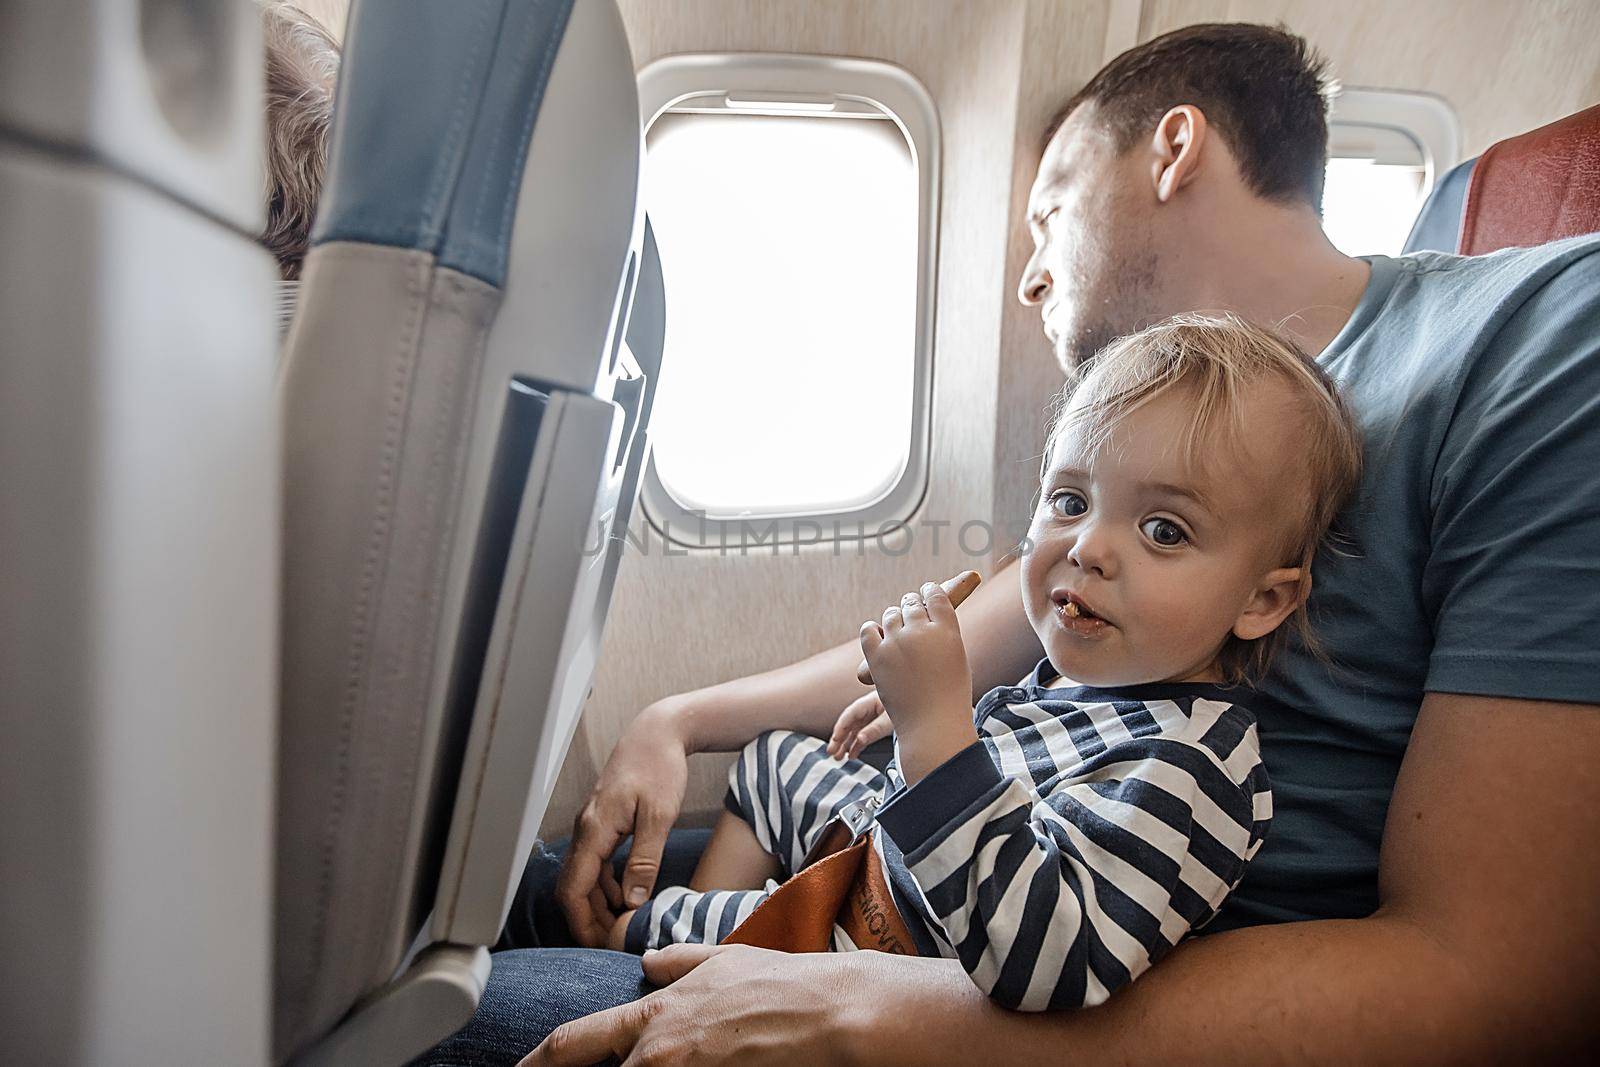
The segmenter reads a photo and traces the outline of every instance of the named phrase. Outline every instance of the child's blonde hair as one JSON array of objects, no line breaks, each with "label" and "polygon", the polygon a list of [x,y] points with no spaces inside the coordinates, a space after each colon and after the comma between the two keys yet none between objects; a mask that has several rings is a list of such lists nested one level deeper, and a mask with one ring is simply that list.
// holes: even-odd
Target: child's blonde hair
[{"label": "child's blonde hair", "polygon": [[[1080,380],[1062,391],[1045,450],[1046,469],[1062,434],[1069,429],[1079,434],[1089,457],[1105,445],[1112,431],[1135,410],[1178,387],[1188,390],[1194,399],[1187,425],[1174,428],[1186,463],[1194,464],[1203,444],[1219,433],[1234,441],[1241,426],[1241,399],[1248,386],[1266,379],[1287,385],[1302,414],[1298,456],[1305,493],[1278,546],[1283,566],[1301,568],[1297,605],[1289,623],[1312,653],[1322,655],[1310,626],[1306,603],[1311,584],[1311,564],[1319,550],[1330,543],[1334,518],[1356,491],[1361,477],[1362,451],[1359,427],[1333,381],[1320,366],[1282,335],[1229,314],[1211,315],[1191,314],[1178,316],[1112,342],[1092,359]],[[1259,682],[1283,641],[1287,627],[1279,627],[1273,633],[1249,642],[1229,633],[1219,654],[1218,667],[1228,684]]]}]

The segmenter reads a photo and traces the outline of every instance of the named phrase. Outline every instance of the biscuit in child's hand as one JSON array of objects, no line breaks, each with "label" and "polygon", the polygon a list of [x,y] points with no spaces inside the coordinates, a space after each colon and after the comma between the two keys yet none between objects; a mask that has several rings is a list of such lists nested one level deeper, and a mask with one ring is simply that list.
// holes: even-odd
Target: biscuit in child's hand
[{"label": "biscuit in child's hand", "polygon": [[[941,584],[954,607],[958,607],[981,583],[981,577],[976,571],[968,570]],[[858,666],[857,677],[862,684],[869,685],[874,684],[867,661],[863,659]]]}]

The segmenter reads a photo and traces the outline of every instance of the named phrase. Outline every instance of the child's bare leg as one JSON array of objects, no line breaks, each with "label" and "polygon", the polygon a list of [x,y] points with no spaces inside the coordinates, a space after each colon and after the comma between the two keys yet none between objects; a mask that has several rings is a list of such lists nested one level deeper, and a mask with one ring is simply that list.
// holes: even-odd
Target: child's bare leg
[{"label": "child's bare leg", "polygon": [[[779,862],[762,848],[750,827],[732,813],[724,811],[690,881],[689,888],[697,893],[717,889],[762,889],[768,879],[781,873]],[[624,952],[627,928],[637,909],[630,909],[620,914],[613,923],[608,940],[608,947]]]},{"label": "child's bare leg", "polygon": [[637,909],[631,909],[621,914],[614,922],[609,935],[607,947],[615,951],[626,951],[625,939],[628,925]]},{"label": "child's bare leg", "polygon": [[689,883],[689,888],[698,892],[714,889],[735,890],[764,888],[768,879],[776,878],[781,872],[780,862],[763,848],[749,825],[731,812],[723,811],[715,827],[712,838],[701,858]]}]

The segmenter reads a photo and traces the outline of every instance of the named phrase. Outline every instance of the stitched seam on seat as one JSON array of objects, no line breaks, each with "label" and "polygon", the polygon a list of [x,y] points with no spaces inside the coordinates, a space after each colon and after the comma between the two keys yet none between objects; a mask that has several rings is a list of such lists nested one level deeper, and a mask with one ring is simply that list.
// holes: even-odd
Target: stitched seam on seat
[{"label": "stitched seam on seat", "polygon": [[[441,501],[446,497],[458,502],[463,482],[461,475],[466,461],[463,426],[468,416],[462,412],[464,396],[470,412],[482,361],[482,331],[477,329],[477,320],[462,313],[462,300],[470,296],[460,279],[443,270],[436,273],[429,301],[430,321],[442,316],[473,323],[474,346],[471,358],[459,358],[455,351],[444,354],[445,372],[438,383],[442,406],[449,408],[449,417],[436,419],[423,476],[423,505],[430,518],[430,530],[437,535],[437,549],[425,580],[407,594],[407,601],[417,605],[426,624],[420,629],[425,638],[417,650],[424,664],[416,683],[425,702],[432,695],[437,656],[438,626],[457,523],[456,509],[452,506],[441,516]],[[420,772],[420,736],[427,713],[412,716],[405,722],[407,747]],[[411,828],[408,821],[394,820],[390,839],[391,855],[403,848]],[[392,918],[403,880],[391,879],[388,915]],[[413,810],[420,779],[413,775],[406,810]],[[469,364],[474,372],[466,375],[459,373]]]},{"label": "stitched seam on seat", "polygon": [[[385,595],[379,609],[390,616],[391,623],[398,623],[409,641],[389,664],[378,664],[383,680],[374,687],[387,695],[385,715],[402,707],[399,693],[389,689],[407,670],[408,663],[422,663],[407,699],[408,712],[399,720],[401,751],[408,756],[411,773],[404,790],[385,790],[382,807],[413,811],[420,771],[419,737],[431,694],[437,612],[435,599],[424,596],[429,571],[437,572],[439,558],[448,554],[448,540],[434,537],[437,530],[438,471],[444,430],[455,417],[454,389],[458,362],[447,357],[434,402],[450,410],[450,418],[433,417],[434,432],[424,453],[420,507],[411,524],[409,538],[418,538],[417,523],[424,524],[420,535],[435,544],[434,553],[426,559],[425,570],[404,567],[394,596]],[[424,375],[427,327],[452,311],[448,304],[436,299],[440,288],[436,278],[426,292],[427,319],[418,339],[411,394],[402,425],[396,500],[398,506],[413,449],[407,447],[417,414],[415,405],[426,399],[416,384]],[[386,907],[372,909],[369,920],[385,938],[394,923],[397,902],[408,877],[386,878]],[[368,849],[368,856],[402,856],[410,829],[410,820],[390,816],[382,850]],[[382,768],[373,768],[373,797],[387,784],[396,784]],[[390,543],[389,560],[398,552],[412,553],[415,545]]]},{"label": "stitched seam on seat", "polygon": [[[316,905],[313,910],[310,961],[312,978],[322,976],[329,914],[335,909],[332,901],[335,859],[348,791],[354,723],[370,654],[372,602],[375,588],[380,584],[383,549],[392,530],[390,511],[393,505],[394,475],[400,425],[416,359],[421,320],[424,310],[425,281],[432,264],[421,260],[409,266],[407,281],[408,317],[402,329],[397,360],[392,371],[394,378],[385,414],[383,445],[373,504],[374,511],[352,622],[344,691],[339,710],[339,741],[330,808],[323,830]],[[302,985],[302,1016],[312,996],[312,981]]]}]

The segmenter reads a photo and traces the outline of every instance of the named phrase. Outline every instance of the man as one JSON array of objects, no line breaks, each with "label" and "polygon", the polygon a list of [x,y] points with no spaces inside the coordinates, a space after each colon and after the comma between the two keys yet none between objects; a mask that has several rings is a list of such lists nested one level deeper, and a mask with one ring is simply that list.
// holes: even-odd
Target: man
[{"label": "man", "polygon": [[[1346,519],[1354,552],[1321,563],[1312,612],[1336,667],[1293,648],[1261,689],[1261,742],[1276,796],[1273,832],[1219,921],[1100,1009],[1029,1017],[999,1010],[975,991],[956,962],[865,953],[790,957],[755,949],[676,946],[644,961],[643,975],[666,988],[642,998],[632,958],[545,950],[500,953],[477,1019],[436,1053],[436,1062],[488,1062],[536,1042],[550,1022],[617,1005],[557,1029],[527,1063],[585,1065],[612,1055],[645,1063],[968,1063],[974,1060],[1158,1062],[1562,1060],[1600,1043],[1592,1007],[1600,985],[1600,719],[1600,417],[1600,237],[1486,258],[1347,259],[1326,242],[1318,217],[1326,138],[1322,72],[1302,41],[1277,29],[1233,25],[1188,27],[1120,55],[1069,103],[1041,161],[1028,206],[1036,250],[1021,283],[1069,375],[1105,341],[1177,311],[1227,309],[1286,329],[1341,380],[1367,434],[1368,478]],[[643,711],[615,750],[579,822],[559,894],[576,938],[597,945],[607,915],[649,891],[684,789],[686,752],[733,750],[760,730],[784,725],[826,736],[841,707],[862,695],[853,642],[780,670],[665,700]],[[994,576],[962,610],[976,690],[1016,680],[1040,655],[1020,606],[1015,569]],[[619,888],[610,884],[605,860],[627,833],[635,842]]]}]

